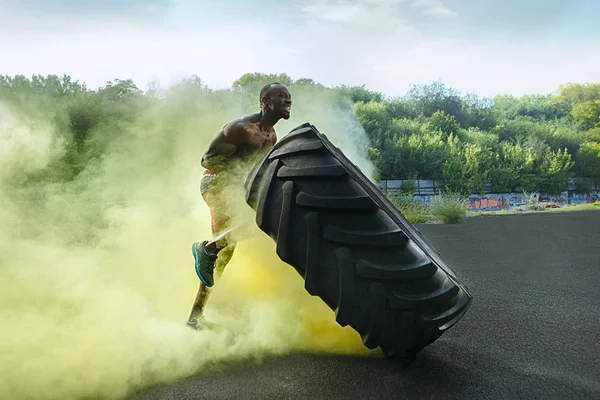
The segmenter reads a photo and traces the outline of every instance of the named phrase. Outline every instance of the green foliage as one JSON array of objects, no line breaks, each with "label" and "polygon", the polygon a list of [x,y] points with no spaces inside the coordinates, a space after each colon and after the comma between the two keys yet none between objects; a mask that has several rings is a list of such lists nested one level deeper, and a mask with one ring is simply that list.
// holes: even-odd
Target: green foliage
[{"label": "green foliage", "polygon": [[277,82],[287,86],[291,85],[293,82],[292,78],[285,73],[277,74],[247,73],[236,79],[232,85],[232,89],[235,91],[243,91],[253,93],[257,99],[258,98],[257,94],[259,93],[262,87],[268,84]]},{"label": "green foliage", "polygon": [[457,139],[451,136],[448,140],[449,153],[443,165],[443,177],[446,186],[450,191],[462,194],[483,193],[489,178],[489,169],[487,168],[491,152],[477,144],[468,143],[460,146]]},{"label": "green foliage", "polygon": [[600,182],[600,142],[585,142],[580,147],[576,157],[579,164],[578,168],[581,175],[593,178],[596,182]]},{"label": "green foliage", "polygon": [[396,160],[397,164],[403,163],[404,170],[408,171],[407,177],[414,176],[420,178],[428,177],[430,179],[442,179],[442,160],[446,159],[447,155],[447,151],[442,133],[431,133],[427,132],[420,135],[413,135],[406,137],[408,149],[408,157],[404,160]]},{"label": "green foliage", "polygon": [[407,98],[411,103],[417,115],[426,117],[430,117],[437,111],[444,111],[445,114],[454,116],[459,123],[463,126],[467,124],[468,117],[465,111],[465,104],[458,92],[446,86],[441,82],[437,81],[427,85],[414,85],[407,94]]},{"label": "green foliage", "polygon": [[461,143],[468,143],[477,144],[485,148],[495,148],[499,144],[499,140],[498,136],[494,135],[493,133],[487,132],[475,127],[471,127],[467,129],[458,129],[457,135]]},{"label": "green foliage", "polygon": [[494,97],[494,113],[498,119],[509,120],[521,117],[529,117],[534,120],[541,121],[559,119],[568,114],[567,106],[563,103],[554,99],[548,95],[526,95],[519,98],[512,96],[503,95]]},{"label": "green foliage", "polygon": [[343,96],[349,97],[353,103],[361,102],[364,103],[376,102],[378,103],[382,102],[384,98],[382,94],[379,92],[372,91],[365,88],[365,85],[359,86],[349,86],[343,85],[335,88],[338,93]]},{"label": "green foliage", "polygon": [[600,142],[600,128],[595,128],[587,131],[583,133],[582,138],[582,142]]},{"label": "green foliage", "polygon": [[577,104],[572,108],[571,113],[574,119],[578,124],[581,129],[586,130],[600,127],[600,99],[596,99]]},{"label": "green foliage", "polygon": [[524,147],[518,144],[512,145],[506,142],[502,142],[498,147],[496,152],[493,157],[493,166],[490,170],[490,180],[495,192],[504,193],[508,193],[518,191],[523,187],[528,187],[528,183],[536,176],[533,170],[534,164],[534,155],[532,149]]},{"label": "green foliage", "polygon": [[417,117],[415,110],[411,106],[409,102],[401,98],[396,98],[385,102],[386,110],[388,115],[393,119],[412,119]]},{"label": "green foliage", "polygon": [[[58,181],[76,179],[88,165],[102,159],[110,147],[117,146],[131,134],[131,125],[154,129],[151,119],[141,117],[157,109],[166,116],[165,135],[177,135],[178,129],[188,129],[196,114],[216,110],[224,111],[214,118],[226,120],[258,109],[258,92],[265,84],[279,82],[289,86],[293,96],[315,101],[295,101],[295,109],[313,115],[351,110],[355,119],[339,129],[363,128],[369,141],[361,144],[365,158],[377,169],[369,175],[378,179],[445,179],[447,188],[462,194],[480,193],[491,182],[494,192],[537,191],[556,194],[567,189],[568,177],[577,175],[600,180],[600,84],[571,84],[563,86],[553,95],[497,96],[492,99],[463,94],[439,82],[415,86],[403,97],[387,98],[381,93],[362,86],[342,86],[327,88],[309,78],[292,79],[288,74],[247,73],[236,80],[230,89],[214,90],[207,87],[200,77],[192,76],[165,90],[151,85],[145,94],[132,80],[112,80],[94,91],[65,75],[0,76],[0,100],[26,115],[30,113],[51,122],[57,137],[64,142],[63,152],[43,173],[39,171],[28,178],[31,183],[46,179]],[[314,105],[326,97],[330,108],[326,110]],[[165,140],[164,150],[169,151],[172,141]]]},{"label": "green foliage", "polygon": [[460,125],[457,120],[453,115],[449,115],[444,112],[438,110],[433,113],[429,119],[426,124],[429,131],[434,132],[438,132],[442,133],[442,138],[447,139],[451,135],[456,135],[460,128]]},{"label": "green foliage", "polygon": [[450,192],[445,192],[434,198],[431,203],[430,207],[432,216],[440,219],[443,223],[452,224],[461,222],[467,214],[468,208],[468,202],[465,196],[458,193]]},{"label": "green foliage", "polygon": [[538,169],[539,169],[539,173],[537,177],[537,190],[546,194],[558,194],[565,190],[568,185],[569,171],[571,171],[574,165],[571,155],[566,150],[553,152],[554,151],[547,150],[541,159]]},{"label": "green foliage", "polygon": [[399,194],[403,196],[411,196],[414,194],[415,188],[415,184],[413,180],[407,180],[402,183],[399,190]]},{"label": "green foliage", "polygon": [[556,102],[565,104],[569,107],[572,107],[580,103],[584,103],[593,100],[600,99],[600,83],[594,83],[592,84],[570,84],[564,85],[559,88],[559,92],[555,99]]},{"label": "green foliage", "polygon": [[[380,150],[372,147],[368,147],[367,150],[368,157],[369,159],[373,164],[377,170],[377,171],[381,171],[383,167],[384,163]],[[378,181],[380,178],[380,173],[378,172],[376,177],[375,177]]]}]

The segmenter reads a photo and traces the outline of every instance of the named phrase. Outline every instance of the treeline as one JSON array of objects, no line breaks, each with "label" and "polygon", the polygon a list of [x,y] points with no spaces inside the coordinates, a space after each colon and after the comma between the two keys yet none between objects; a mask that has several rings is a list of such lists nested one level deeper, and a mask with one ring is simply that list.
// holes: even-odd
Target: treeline
[{"label": "treeline", "polygon": [[145,111],[158,104],[167,109],[173,126],[194,112],[192,106],[200,96],[216,110],[238,104],[240,112],[256,111],[258,90],[267,82],[277,81],[290,86],[293,97],[296,90],[304,93],[303,101],[310,101],[310,96],[332,96],[340,102],[350,99],[350,107],[366,132],[370,141],[367,153],[378,169],[380,179],[442,179],[450,190],[463,193],[479,193],[491,182],[494,192],[537,191],[550,194],[558,193],[567,189],[569,177],[589,177],[600,182],[600,84],[571,84],[560,87],[555,93],[517,97],[500,96],[490,99],[460,93],[439,82],[414,86],[405,96],[390,98],[364,87],[345,86],[328,88],[309,79],[293,79],[286,75],[247,74],[237,79],[229,90],[211,90],[197,77],[192,77],[162,92],[157,85],[141,90],[130,80],[115,80],[94,91],[67,76],[0,76],[0,102],[6,102],[25,112],[40,113],[53,122],[56,132],[68,143],[66,152],[48,168],[43,179],[70,180],[81,172],[87,164],[101,158],[110,143],[119,140],[124,126],[135,121]]},{"label": "treeline", "polygon": [[[369,150],[381,173],[381,177],[387,179],[441,179],[453,190],[463,193],[478,193],[483,191],[487,183],[491,183],[495,192],[537,191],[553,194],[566,190],[569,177],[589,177],[600,181],[600,84],[580,85],[576,84],[566,85],[553,94],[516,97],[503,95],[490,99],[481,99],[471,95],[463,95],[436,81],[431,85],[415,86],[403,97],[387,99],[376,93],[356,97],[355,111],[370,137],[372,146]],[[582,182],[581,191],[588,190]]]}]

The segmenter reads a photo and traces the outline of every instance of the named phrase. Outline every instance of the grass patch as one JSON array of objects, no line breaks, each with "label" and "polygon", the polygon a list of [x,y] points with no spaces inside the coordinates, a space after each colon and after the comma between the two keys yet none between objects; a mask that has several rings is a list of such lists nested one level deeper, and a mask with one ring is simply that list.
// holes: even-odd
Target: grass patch
[{"label": "grass patch", "polygon": [[[543,211],[545,213],[562,212],[571,212],[591,210],[596,210],[600,211],[600,202],[593,202],[595,203],[571,204],[562,206],[558,208],[544,208]],[[475,217],[489,215],[507,215],[529,213],[534,213],[541,212],[536,210],[532,209],[525,211],[517,207],[512,209],[506,209],[495,211],[468,211],[467,217]]]},{"label": "grass patch", "polygon": [[459,223],[466,217],[468,210],[468,202],[465,197],[454,193],[444,193],[431,201],[431,214],[435,217],[440,219],[443,223],[450,224]]},{"label": "grass patch", "polygon": [[388,197],[392,203],[411,224],[418,224],[427,223],[431,217],[429,210],[425,204],[409,196],[398,196],[390,195]]},{"label": "grass patch", "polygon": [[577,211],[596,210],[600,210],[600,202],[593,202],[595,203],[590,203],[574,204],[566,205],[559,208],[546,209],[546,212],[568,212]]}]

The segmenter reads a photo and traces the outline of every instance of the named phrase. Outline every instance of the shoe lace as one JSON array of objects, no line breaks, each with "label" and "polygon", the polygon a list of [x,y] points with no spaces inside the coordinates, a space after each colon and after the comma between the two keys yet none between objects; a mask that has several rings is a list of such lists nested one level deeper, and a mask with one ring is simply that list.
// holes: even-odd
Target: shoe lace
[{"label": "shoe lace", "polygon": [[216,254],[211,254],[207,252],[206,248],[203,248],[203,250],[212,262],[208,263],[207,267],[211,274],[214,270],[216,266],[216,262],[217,256]]}]

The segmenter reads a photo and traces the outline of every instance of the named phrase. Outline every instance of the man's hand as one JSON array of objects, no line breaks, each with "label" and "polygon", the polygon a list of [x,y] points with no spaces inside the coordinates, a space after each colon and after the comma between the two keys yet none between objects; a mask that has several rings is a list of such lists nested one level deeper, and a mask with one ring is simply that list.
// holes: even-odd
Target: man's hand
[{"label": "man's hand", "polygon": [[233,145],[229,143],[222,143],[210,149],[203,156],[201,161],[201,165],[205,168],[216,173],[221,172],[227,162],[229,157],[237,151],[237,146]]}]

